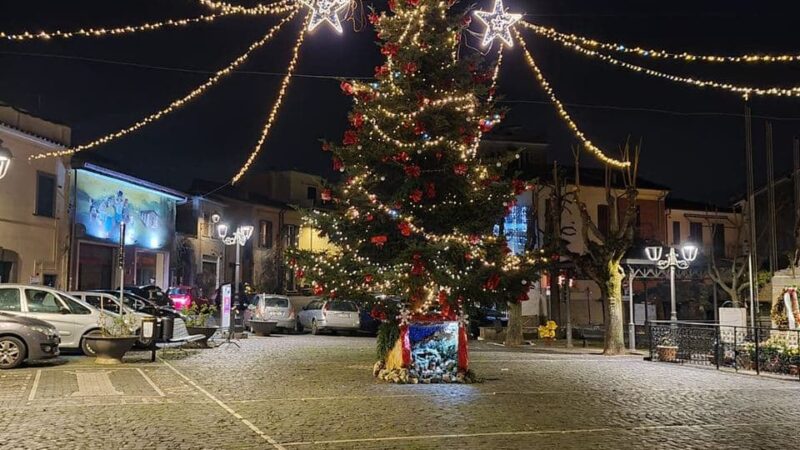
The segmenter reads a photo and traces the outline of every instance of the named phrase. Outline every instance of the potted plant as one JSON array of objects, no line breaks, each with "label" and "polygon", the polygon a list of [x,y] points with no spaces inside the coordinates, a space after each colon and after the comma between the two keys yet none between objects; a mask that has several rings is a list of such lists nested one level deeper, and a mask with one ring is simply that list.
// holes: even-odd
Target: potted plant
[{"label": "potted plant", "polygon": [[671,336],[664,336],[659,342],[656,348],[659,361],[670,362],[677,362],[677,357],[678,347],[673,337]]},{"label": "potted plant", "polygon": [[251,309],[252,314],[249,322],[250,330],[258,336],[269,336],[278,323],[276,321],[268,320],[265,309],[261,300],[257,306],[250,305],[249,309]]},{"label": "potted plant", "polygon": [[106,316],[101,303],[100,326],[100,332],[91,334],[86,336],[87,346],[92,349],[96,357],[96,363],[101,364],[120,364],[125,353],[132,348],[135,343],[139,338],[134,332],[136,325],[135,317],[131,314],[122,313],[118,315]]},{"label": "potted plant", "polygon": [[217,311],[216,307],[212,305],[205,305],[199,306],[195,303],[190,308],[184,308],[183,313],[185,316],[185,323],[187,328],[187,332],[191,335],[202,334],[205,338],[197,342],[199,346],[208,348],[208,339],[215,334],[218,329],[218,326],[210,326],[208,322],[211,316],[215,315]]}]

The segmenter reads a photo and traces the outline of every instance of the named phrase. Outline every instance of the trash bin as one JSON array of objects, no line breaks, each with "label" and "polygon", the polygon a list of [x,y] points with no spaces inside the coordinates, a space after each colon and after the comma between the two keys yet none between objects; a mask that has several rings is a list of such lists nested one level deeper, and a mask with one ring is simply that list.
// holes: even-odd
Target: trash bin
[{"label": "trash bin", "polygon": [[155,338],[158,337],[157,330],[156,318],[152,316],[146,316],[141,319],[140,337],[140,341],[147,346],[150,345]]},{"label": "trash bin", "polygon": [[173,335],[174,319],[171,317],[163,317],[161,320],[161,341],[169,341],[172,339]]}]

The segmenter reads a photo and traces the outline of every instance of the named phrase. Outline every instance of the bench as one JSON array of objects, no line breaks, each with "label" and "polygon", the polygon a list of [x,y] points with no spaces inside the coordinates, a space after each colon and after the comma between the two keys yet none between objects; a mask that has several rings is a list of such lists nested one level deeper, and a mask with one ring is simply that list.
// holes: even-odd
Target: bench
[{"label": "bench", "polygon": [[168,341],[157,341],[155,345],[159,348],[163,348],[180,347],[187,343],[198,341],[206,338],[206,336],[202,334],[190,335],[183,320],[177,317],[173,322],[173,329],[172,338]]},{"label": "bench", "polygon": [[583,327],[579,328],[575,327],[577,328],[573,328],[574,333],[577,334],[578,339],[583,340],[583,346],[586,347],[587,345],[587,340],[603,340],[605,336],[605,330],[600,327]]}]

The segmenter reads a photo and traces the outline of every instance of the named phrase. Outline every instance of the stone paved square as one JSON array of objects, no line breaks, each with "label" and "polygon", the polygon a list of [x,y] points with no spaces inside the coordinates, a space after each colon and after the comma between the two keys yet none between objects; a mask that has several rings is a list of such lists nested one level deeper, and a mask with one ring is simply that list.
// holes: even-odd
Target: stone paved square
[{"label": "stone paved square", "polygon": [[[774,449],[793,448],[800,439],[800,382],[780,380],[644,361],[641,356],[607,358],[590,351],[571,353],[531,348],[511,350],[473,341],[470,363],[485,382],[469,385],[391,385],[376,381],[370,373],[374,358],[374,339],[365,337],[276,335],[239,341],[241,348],[226,347],[165,354],[157,363],[146,362],[146,355],[134,353],[125,365],[112,367],[95,366],[89,358],[68,355],[58,364],[37,364],[0,374],[0,441],[10,448],[114,449],[121,448],[237,449],[376,448],[520,449],[537,448],[569,449],[686,448]],[[81,391],[76,374],[90,374],[82,382],[95,384]]]}]

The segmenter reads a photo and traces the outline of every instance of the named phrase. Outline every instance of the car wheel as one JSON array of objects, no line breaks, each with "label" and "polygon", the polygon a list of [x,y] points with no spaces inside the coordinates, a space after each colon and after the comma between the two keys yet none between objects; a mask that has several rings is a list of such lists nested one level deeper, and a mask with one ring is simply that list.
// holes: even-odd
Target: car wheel
[{"label": "car wheel", "polygon": [[82,352],[87,356],[95,356],[96,353],[85,338],[90,335],[97,335],[101,334],[99,330],[95,330],[89,332],[84,335],[80,342],[80,347]]},{"label": "car wheel", "polygon": [[318,335],[320,330],[318,328],[316,320],[312,320],[311,327],[311,334],[314,335]]},{"label": "car wheel", "polygon": [[20,340],[14,337],[8,336],[0,338],[0,369],[11,369],[20,365],[23,361],[26,355],[27,350],[25,344]]},{"label": "car wheel", "polygon": [[303,333],[304,329],[302,323],[298,320],[297,319],[295,327],[295,331],[300,334]]}]

